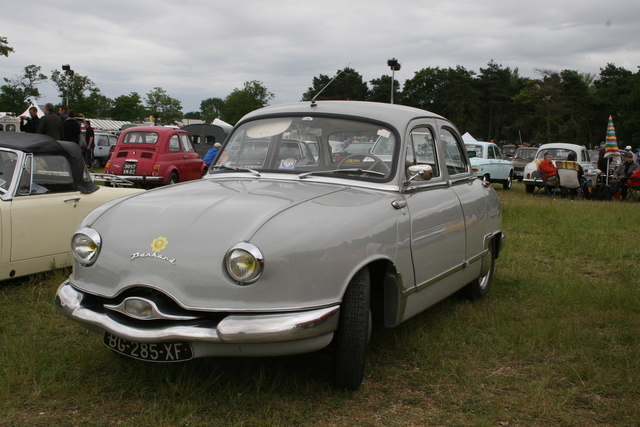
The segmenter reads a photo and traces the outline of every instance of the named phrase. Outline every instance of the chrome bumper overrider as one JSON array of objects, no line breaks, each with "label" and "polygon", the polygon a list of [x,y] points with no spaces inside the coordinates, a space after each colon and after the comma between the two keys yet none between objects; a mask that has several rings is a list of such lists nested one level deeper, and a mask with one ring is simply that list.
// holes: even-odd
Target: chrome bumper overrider
[{"label": "chrome bumper overrider", "polygon": [[65,316],[98,333],[107,332],[130,341],[139,342],[152,342],[183,341],[225,344],[257,344],[295,341],[318,337],[335,331],[338,325],[339,305],[319,309],[289,313],[257,314],[230,314],[214,327],[206,327],[194,325],[181,325],[177,321],[175,326],[143,329],[121,324],[105,314],[94,311],[82,306],[83,293],[75,289],[67,280],[58,288],[55,300],[57,306]]}]

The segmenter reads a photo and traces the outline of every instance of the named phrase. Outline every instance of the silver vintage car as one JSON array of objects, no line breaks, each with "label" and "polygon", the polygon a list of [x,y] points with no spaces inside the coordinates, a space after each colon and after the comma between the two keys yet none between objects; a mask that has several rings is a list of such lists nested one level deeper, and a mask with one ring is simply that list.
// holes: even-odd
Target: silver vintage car
[{"label": "silver vintage car", "polygon": [[[329,346],[334,352],[333,381],[338,388],[358,389],[363,377],[366,349],[373,321],[391,329],[459,290],[474,300],[488,295],[493,277],[495,261],[504,245],[500,204],[490,184],[474,177],[464,143],[452,122],[428,111],[398,105],[343,101],[320,101],[273,106],[257,110],[241,118],[203,179],[149,191],[96,209],[85,218],[71,241],[75,260],[73,273],[57,290],[56,303],[65,316],[102,335],[104,344],[116,352],[141,360],[167,362],[214,356],[268,356],[312,352]],[[374,142],[369,152],[336,157],[332,153],[348,138]]]}]

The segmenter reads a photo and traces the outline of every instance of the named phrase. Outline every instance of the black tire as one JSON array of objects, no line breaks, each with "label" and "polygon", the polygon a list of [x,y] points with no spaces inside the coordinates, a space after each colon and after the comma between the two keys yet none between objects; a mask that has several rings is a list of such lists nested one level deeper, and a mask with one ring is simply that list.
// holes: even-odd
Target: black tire
[{"label": "black tire", "polygon": [[335,347],[333,378],[334,385],[340,389],[357,390],[361,384],[364,373],[366,350],[369,338],[371,317],[370,312],[370,276],[368,268],[363,268],[351,280],[344,295],[340,311],[339,325],[334,337]]},{"label": "black tire", "polygon": [[463,296],[471,300],[478,300],[487,296],[490,290],[494,275],[495,263],[495,253],[494,242],[490,242],[488,249],[489,253],[488,254],[490,265],[486,274],[477,278],[464,287],[463,290]]},{"label": "black tire", "polygon": [[172,172],[167,182],[167,185],[173,185],[179,183],[179,179],[177,174],[174,172]]},{"label": "black tire", "polygon": [[513,179],[512,178],[512,174],[510,174],[507,180],[503,182],[503,189],[506,190],[510,190],[512,187],[512,183]]}]

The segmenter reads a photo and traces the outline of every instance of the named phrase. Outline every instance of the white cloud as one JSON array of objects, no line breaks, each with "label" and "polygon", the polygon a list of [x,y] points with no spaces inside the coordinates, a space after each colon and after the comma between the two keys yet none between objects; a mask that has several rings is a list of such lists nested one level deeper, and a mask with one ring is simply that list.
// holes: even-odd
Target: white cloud
[{"label": "white cloud", "polygon": [[[134,91],[144,95],[155,87],[162,87],[171,96],[180,100],[184,111],[198,110],[201,100],[211,97],[224,97],[247,81],[258,80],[277,96],[273,103],[298,101],[319,74],[333,75],[348,64],[368,81],[390,73],[385,60],[395,56],[402,64],[402,70],[396,73],[396,79],[402,82],[424,67],[453,67],[460,65],[477,72],[491,60],[506,67],[518,68],[522,76],[537,77],[535,69],[570,69],[596,74],[610,62],[635,72],[640,64],[640,3],[619,0],[589,3],[573,0],[560,2],[548,0],[527,3],[502,0],[471,1],[459,0],[445,2],[397,0],[393,2],[376,0],[275,0],[263,2],[245,0],[227,1],[189,0],[83,1],[70,0],[63,3],[45,3],[17,9],[0,17],[0,36],[7,37],[15,52],[7,58],[0,57],[0,77],[14,77],[30,64],[40,65],[46,75],[68,62],[77,73],[90,77],[105,96],[114,98]],[[58,98],[51,82],[40,86],[47,102],[57,102]]]}]

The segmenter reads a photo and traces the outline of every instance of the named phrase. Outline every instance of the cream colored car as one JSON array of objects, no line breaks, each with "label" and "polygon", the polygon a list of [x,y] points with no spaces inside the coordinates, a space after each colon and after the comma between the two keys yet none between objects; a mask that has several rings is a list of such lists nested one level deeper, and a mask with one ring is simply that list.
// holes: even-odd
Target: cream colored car
[{"label": "cream colored car", "polygon": [[49,136],[14,132],[5,132],[0,135],[0,280],[23,276],[60,267],[71,265],[72,258],[70,241],[79,223],[86,214],[96,207],[112,200],[143,191],[136,189],[101,187],[95,184],[85,166],[79,146],[74,143],[55,140]]}]

